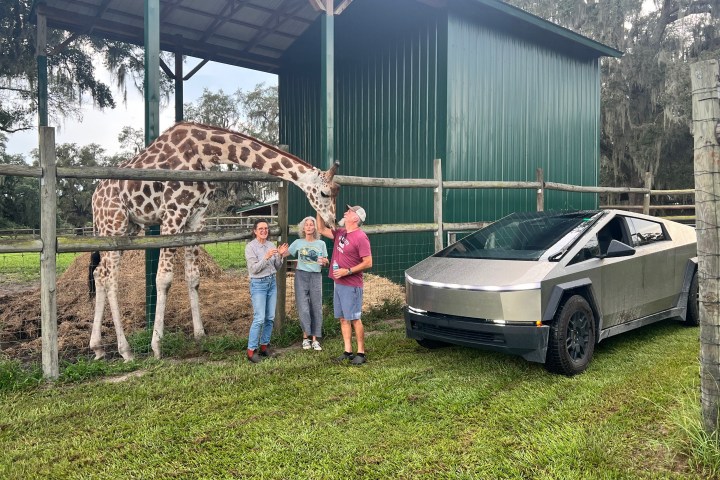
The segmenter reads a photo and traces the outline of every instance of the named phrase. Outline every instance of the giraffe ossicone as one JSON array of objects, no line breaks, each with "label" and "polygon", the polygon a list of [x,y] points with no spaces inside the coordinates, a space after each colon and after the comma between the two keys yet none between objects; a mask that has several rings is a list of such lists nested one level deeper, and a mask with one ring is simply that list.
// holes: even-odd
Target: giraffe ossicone
[{"label": "giraffe ossicone", "polygon": [[[221,164],[244,165],[294,183],[305,193],[311,205],[331,227],[335,224],[335,200],[340,187],[332,180],[340,163],[336,163],[327,171],[323,171],[278,148],[246,135],[226,129],[189,122],[179,122],[168,129],[136,156],[120,165],[127,168],[204,171]],[[166,235],[200,231],[204,225],[204,218],[214,186],[206,182],[120,180],[108,179],[100,181],[93,195],[92,202],[95,234],[101,236],[121,236],[142,234],[144,226],[160,225],[160,233]],[[116,333],[119,353],[127,361],[132,359],[133,355],[125,336],[118,301],[118,279],[121,254],[118,250],[101,253],[100,263],[94,271],[95,295],[95,309],[90,344],[97,360],[106,356],[101,340],[101,328],[106,299],[109,304]],[[157,359],[161,356],[160,345],[164,329],[164,316],[168,291],[173,278],[173,257],[177,248],[163,248],[160,252],[156,281],[157,291],[155,319],[151,347]],[[205,334],[200,315],[198,289],[199,285],[198,246],[185,247],[185,275],[189,293],[194,336],[199,339]]]}]

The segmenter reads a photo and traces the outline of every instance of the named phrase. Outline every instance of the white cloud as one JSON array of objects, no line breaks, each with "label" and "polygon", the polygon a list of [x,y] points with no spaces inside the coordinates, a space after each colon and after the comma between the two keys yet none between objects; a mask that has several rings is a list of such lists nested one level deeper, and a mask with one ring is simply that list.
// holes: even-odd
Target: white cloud
[{"label": "white cloud", "polygon": [[[109,155],[119,152],[117,137],[123,126],[131,126],[135,128],[144,128],[144,100],[133,86],[128,86],[128,103],[122,104],[120,92],[114,91],[117,105],[115,109],[98,110],[92,105],[92,101],[88,100],[82,110],[82,119],[67,118],[61,125],[50,125],[56,127],[56,143],[75,143],[81,146],[93,143],[101,145]],[[214,92],[221,89],[227,94],[233,93],[240,88],[246,91],[255,87],[259,83],[264,82],[268,85],[277,85],[277,76],[247,69],[209,62],[184,84],[184,103],[192,102],[202,94],[204,88]],[[30,151],[38,146],[37,130],[17,132],[8,136],[7,152],[11,154],[22,154],[30,161]],[[160,118],[160,130],[163,131],[174,123],[174,99],[170,98],[169,106],[161,107]],[[184,66],[186,75],[200,61],[189,57]],[[97,65],[99,78],[111,85],[109,74]]]}]

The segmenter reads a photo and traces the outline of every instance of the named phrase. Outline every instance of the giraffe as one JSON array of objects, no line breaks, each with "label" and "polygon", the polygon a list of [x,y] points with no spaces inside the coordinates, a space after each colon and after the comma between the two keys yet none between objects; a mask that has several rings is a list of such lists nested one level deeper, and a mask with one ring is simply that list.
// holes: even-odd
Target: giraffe
[{"label": "giraffe", "polygon": [[[226,129],[190,122],[179,122],[167,130],[135,157],[121,164],[121,167],[132,168],[203,171],[220,164],[244,165],[292,182],[305,192],[310,203],[329,225],[335,225],[335,200],[340,188],[332,179],[339,165],[337,161],[328,171],[321,171],[296,157],[251,137]],[[215,187],[211,183],[179,181],[149,181],[106,179],[99,183],[92,198],[95,235],[104,236],[121,236],[142,234],[145,225],[159,225],[162,235],[201,231],[204,225],[204,215]],[[124,333],[117,299],[119,267],[122,254],[118,251],[102,252],[100,261],[95,271],[95,309],[90,344],[97,360],[106,356],[100,340],[102,321],[106,298],[109,303],[117,338],[119,354],[127,361],[134,359]],[[163,335],[167,293],[173,278],[173,260],[176,248],[162,248],[160,252],[156,281],[157,291],[155,320],[151,346],[156,359],[161,357],[160,342]],[[204,337],[204,328],[200,317],[198,289],[199,285],[198,246],[185,247],[185,273],[190,301],[194,335],[196,339]]]}]

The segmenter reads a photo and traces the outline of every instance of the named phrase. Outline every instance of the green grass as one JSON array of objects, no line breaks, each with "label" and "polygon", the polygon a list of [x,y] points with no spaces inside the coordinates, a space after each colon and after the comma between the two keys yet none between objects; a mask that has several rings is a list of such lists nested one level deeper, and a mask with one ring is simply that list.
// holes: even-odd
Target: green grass
[{"label": "green grass", "polygon": [[[40,276],[40,253],[11,253],[9,254],[0,254],[0,280],[8,282],[26,282],[39,280]],[[78,254],[74,253],[61,253],[56,256],[56,271],[58,275],[65,271],[69,265],[73,262]]]},{"label": "green grass", "polygon": [[[324,352],[304,351],[295,345],[279,357],[253,366],[239,353],[227,353],[238,345],[227,339],[216,340],[214,361],[77,362],[71,379],[66,365],[59,384],[49,389],[30,384],[0,394],[0,478],[133,478],[154,479],[177,478],[468,478],[699,479],[717,475],[718,448],[709,444],[701,455],[695,453],[697,443],[682,422],[697,425],[698,331],[668,321],[602,342],[588,371],[572,378],[548,374],[541,366],[515,357],[458,347],[428,350],[405,338],[403,330],[369,320],[368,363],[358,368],[330,361],[343,349],[338,336],[323,340]],[[99,369],[142,369],[124,382],[108,383],[91,371],[94,365]]]},{"label": "green grass", "polygon": [[230,242],[224,243],[208,244],[204,245],[205,250],[211,255],[221,268],[225,269],[231,269],[246,268],[245,253],[245,242]]},{"label": "green grass", "polygon": [[[0,281],[7,282],[25,282],[38,281],[40,276],[40,253],[12,253],[10,254],[0,254]],[[226,242],[228,243],[208,244],[203,246],[223,270],[246,268],[246,263],[244,254],[245,242]],[[63,253],[56,256],[56,271],[58,275],[62,274],[75,259],[77,255],[76,253]]]}]

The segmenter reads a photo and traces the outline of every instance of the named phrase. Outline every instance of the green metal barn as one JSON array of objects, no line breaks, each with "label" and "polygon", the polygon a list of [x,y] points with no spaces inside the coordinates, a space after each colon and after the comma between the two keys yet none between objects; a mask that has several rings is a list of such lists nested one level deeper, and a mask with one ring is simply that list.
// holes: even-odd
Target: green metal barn
[{"label": "green metal barn", "polygon": [[[151,141],[165,126],[158,126],[159,51],[175,52],[175,73],[162,65],[176,85],[176,119],[182,119],[182,82],[204,64],[184,75],[181,56],[185,55],[279,74],[281,139],[294,154],[324,169],[335,159],[341,161],[341,175],[400,178],[433,178],[433,159],[442,159],[444,180],[535,181],[535,168],[543,168],[546,181],[596,186],[599,166],[600,58],[622,53],[496,0],[175,0],[33,0],[39,23],[81,34],[85,33],[146,46],[146,138]],[[433,223],[432,190],[343,187],[339,203],[361,204],[368,210],[368,223]],[[443,221],[453,223],[494,220],[511,211],[535,209],[535,192],[524,190],[444,190]],[[402,281],[404,269],[433,252],[434,240],[431,233],[411,234],[373,235],[375,272]],[[597,207],[596,195],[552,191],[546,193],[546,209]],[[290,189],[290,224],[313,212],[298,189]],[[40,125],[48,125],[41,82]],[[44,48],[37,49],[41,76],[46,61]]]},{"label": "green metal barn", "polygon": [[[599,166],[600,104],[600,57],[622,53],[498,1],[490,0],[356,0],[335,20],[334,147],[342,175],[403,178],[433,178],[433,159],[442,158],[444,180],[534,181],[537,167],[543,168],[546,181],[597,186]],[[321,106],[320,25],[315,23],[287,50],[280,76],[281,140],[296,155],[309,160],[322,158],[321,132]],[[428,223],[433,221],[432,192],[428,189],[394,189],[344,187],[338,204],[361,204],[368,210],[368,223]],[[446,190],[443,208],[444,222],[491,221],[513,211],[536,209],[536,192],[524,190]],[[433,251],[432,234],[396,234],[372,236],[376,272],[400,281],[405,268]],[[597,207],[597,195],[553,191],[546,193],[546,209]],[[310,213],[300,193],[291,192],[290,219]]]}]

